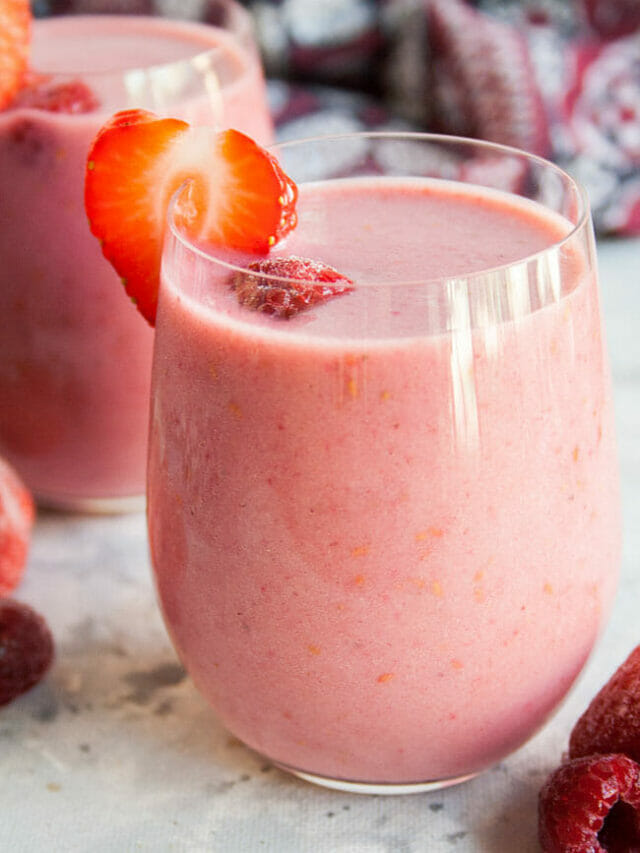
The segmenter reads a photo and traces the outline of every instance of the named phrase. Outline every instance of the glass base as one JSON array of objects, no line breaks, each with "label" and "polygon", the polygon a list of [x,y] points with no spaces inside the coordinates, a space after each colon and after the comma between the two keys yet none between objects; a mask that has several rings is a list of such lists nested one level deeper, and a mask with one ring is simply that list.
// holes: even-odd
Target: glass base
[{"label": "glass base", "polygon": [[35,493],[36,504],[43,509],[88,514],[119,514],[141,512],[146,509],[146,494],[139,495],[102,498],[76,498],[68,496],[50,496],[40,493]]},{"label": "glass base", "polygon": [[374,795],[400,795],[429,792],[438,790],[463,783],[475,777],[479,773],[473,773],[457,777],[431,781],[402,783],[370,783],[331,778],[305,772],[278,762],[273,762],[274,766],[303,780],[323,787],[344,792],[351,793]]}]

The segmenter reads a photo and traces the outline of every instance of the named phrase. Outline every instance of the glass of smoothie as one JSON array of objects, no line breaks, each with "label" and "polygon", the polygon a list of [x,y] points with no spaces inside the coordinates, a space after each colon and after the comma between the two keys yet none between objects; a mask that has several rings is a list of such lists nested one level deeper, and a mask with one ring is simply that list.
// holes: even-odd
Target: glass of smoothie
[{"label": "glass of smoothie", "polygon": [[[609,611],[616,588],[620,545],[619,499],[610,384],[602,331],[593,237],[587,200],[573,180],[547,161],[489,143],[425,135],[371,134],[301,141],[278,147],[276,154],[299,188],[298,224],[260,266],[252,257],[191,243],[178,226],[181,194],[173,202],[165,244],[153,367],[148,499],[150,541],[158,595],[174,645],[195,683],[231,732],[279,766],[320,784],[353,791],[400,794],[462,782],[505,757],[536,732],[562,700],[585,664]],[[300,278],[328,264],[350,281],[339,293],[304,307],[299,302]]]},{"label": "glass of smoothie", "polygon": [[272,134],[262,73],[247,13],[231,0],[213,0],[209,5],[216,26],[149,16],[71,15],[34,21],[28,84],[0,116],[0,454],[12,462],[42,504],[87,511],[120,510],[142,506],[144,498],[152,335],[123,296],[116,275],[88,230],[83,201],[84,173],[89,142],[116,108],[143,107],[198,123],[237,127],[266,143]]}]

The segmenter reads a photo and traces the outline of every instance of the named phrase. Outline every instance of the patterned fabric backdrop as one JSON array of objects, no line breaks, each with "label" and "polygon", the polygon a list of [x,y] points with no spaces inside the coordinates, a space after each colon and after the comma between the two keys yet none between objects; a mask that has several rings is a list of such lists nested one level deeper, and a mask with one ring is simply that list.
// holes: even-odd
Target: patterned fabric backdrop
[{"label": "patterned fabric backdrop", "polygon": [[[585,184],[590,196],[597,228],[602,232],[640,233],[640,0],[248,0],[269,78],[273,110],[281,136],[402,125],[479,137],[514,145],[556,160]],[[156,13],[208,19],[207,0],[34,0],[35,13],[46,14],[74,11]]]}]

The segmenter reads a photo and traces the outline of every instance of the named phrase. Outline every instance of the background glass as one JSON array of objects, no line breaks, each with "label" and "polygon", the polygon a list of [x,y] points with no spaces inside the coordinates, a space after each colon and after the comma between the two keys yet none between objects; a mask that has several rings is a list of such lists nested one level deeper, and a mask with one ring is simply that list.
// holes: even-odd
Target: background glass
[{"label": "background glass", "polygon": [[231,0],[215,0],[210,6],[220,27],[144,16],[65,16],[35,21],[31,57],[32,71],[46,77],[48,88],[83,81],[98,104],[94,110],[69,114],[15,105],[0,114],[0,453],[16,467],[42,504],[85,510],[116,510],[143,506],[145,475],[152,332],[125,297],[116,275],[87,226],[83,200],[85,163],[90,143],[101,125],[118,109],[142,107],[197,123],[235,126],[266,142],[272,137],[262,74],[247,13]]}]

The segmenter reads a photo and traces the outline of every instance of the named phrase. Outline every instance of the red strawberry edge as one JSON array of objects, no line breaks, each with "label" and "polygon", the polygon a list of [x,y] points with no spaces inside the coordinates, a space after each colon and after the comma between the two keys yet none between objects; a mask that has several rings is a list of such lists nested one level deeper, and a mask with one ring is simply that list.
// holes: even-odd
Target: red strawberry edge
[{"label": "red strawberry edge", "polygon": [[21,580],[27,560],[31,532],[35,516],[35,507],[32,495],[13,468],[5,461],[0,458],[0,599],[13,591]]},{"label": "red strawberry edge", "polygon": [[0,111],[8,107],[23,84],[28,64],[32,18],[29,0],[0,0]]}]

